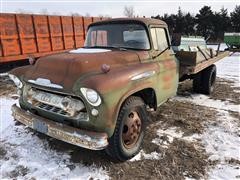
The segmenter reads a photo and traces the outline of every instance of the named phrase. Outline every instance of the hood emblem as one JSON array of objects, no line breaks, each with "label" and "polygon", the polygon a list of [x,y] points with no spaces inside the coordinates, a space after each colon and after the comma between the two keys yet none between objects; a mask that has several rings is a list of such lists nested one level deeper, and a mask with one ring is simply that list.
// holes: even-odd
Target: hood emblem
[{"label": "hood emblem", "polygon": [[64,88],[60,85],[52,83],[51,82],[49,79],[39,78],[35,79],[37,80],[28,80],[29,83],[30,81],[30,83],[42,86],[54,88],[61,89],[62,89]]}]

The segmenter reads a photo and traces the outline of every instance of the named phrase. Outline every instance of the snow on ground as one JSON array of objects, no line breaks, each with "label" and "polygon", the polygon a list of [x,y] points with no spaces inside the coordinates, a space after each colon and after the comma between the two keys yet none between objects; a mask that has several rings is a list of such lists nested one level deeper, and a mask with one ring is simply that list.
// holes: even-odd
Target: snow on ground
[{"label": "snow on ground", "polygon": [[[171,127],[169,128],[164,130],[162,129],[158,129],[157,133],[158,137],[152,140],[152,142],[165,148],[168,148],[169,144],[171,144],[175,138],[177,139],[181,139],[189,142],[193,142],[199,139],[199,135],[198,134],[194,134],[191,136],[183,136],[184,132],[183,132],[175,127]],[[168,138],[166,139],[160,137],[165,137],[164,136]]]},{"label": "snow on ground", "polygon": [[8,76],[8,73],[0,73],[0,77]]},{"label": "snow on ground", "polygon": [[138,154],[131,159],[129,160],[133,162],[134,161],[139,161],[143,159],[149,159],[153,160],[155,159],[157,160],[161,158],[161,154],[156,152],[155,151],[148,154],[146,153],[142,150],[138,153]]},{"label": "snow on ground", "polygon": [[[218,164],[214,168],[210,170],[208,174],[210,179],[236,179],[236,177],[240,177],[240,168],[239,164],[229,164],[227,161],[235,160],[240,161],[240,133],[239,120],[229,115],[229,111],[240,113],[240,104],[232,104],[227,101],[214,100],[208,97],[209,96],[195,94],[191,96],[193,98],[180,97],[176,97],[175,100],[182,101],[187,101],[198,105],[205,106],[216,109],[218,112],[216,121],[210,124],[209,124],[201,138],[206,150],[210,155],[209,159],[213,161],[218,161]],[[217,76],[229,80],[234,81],[236,87],[240,87],[240,55],[235,56],[227,57],[217,63],[216,62],[218,73],[217,71]]]},{"label": "snow on ground", "polygon": [[235,53],[235,54],[229,57],[225,57],[223,60],[219,61],[216,63],[217,69],[217,75],[218,77],[227,79],[235,82],[235,86],[240,87],[240,54]]},{"label": "snow on ground", "polygon": [[[237,52],[232,55],[221,60],[216,63],[217,69],[217,76],[221,78],[223,78],[234,81],[235,82],[237,87],[239,87],[240,85],[240,62],[239,64],[240,58],[240,53]],[[220,49],[222,51],[228,47],[224,44],[221,44]],[[208,48],[212,48],[216,50],[217,50],[217,46],[215,45],[208,45]]]},{"label": "snow on ground", "polygon": [[[233,104],[228,101],[215,100],[210,98],[209,96],[198,94],[192,94],[191,97],[186,97],[178,96],[171,99],[174,101],[181,101],[193,103],[199,105],[208,107],[213,108],[218,111],[217,117],[216,121],[209,124],[203,134],[194,134],[191,136],[184,137],[183,132],[179,131],[176,127],[169,128],[165,130],[159,129],[157,133],[158,137],[152,140],[152,142],[168,149],[168,145],[172,142],[174,138],[181,139],[188,141],[194,141],[200,139],[206,150],[209,155],[209,160],[216,161],[219,163],[214,167],[208,171],[209,179],[232,179],[236,179],[236,177],[240,177],[240,168],[239,164],[229,164],[227,161],[235,160],[240,161],[240,133],[239,120],[233,117],[228,113],[231,112],[240,113],[240,104]],[[216,63],[217,69],[217,76],[234,82],[234,87],[240,87],[240,54],[236,54],[232,56],[227,57]],[[167,136],[167,141],[160,137]]]},{"label": "snow on ground", "polygon": [[[1,134],[0,141],[0,151],[4,149],[6,152],[5,158],[0,160],[0,179],[11,178],[14,171],[18,170],[18,173],[22,171],[22,173],[27,172],[26,175],[21,177],[21,172],[18,176],[18,178],[23,179],[30,179],[32,178],[43,179],[108,179],[109,178],[106,171],[102,168],[98,168],[93,165],[88,167],[83,165],[79,163],[72,163],[70,160],[70,154],[63,152],[58,152],[53,150],[49,147],[48,142],[41,139],[35,134],[27,128],[23,126],[15,126],[13,119],[11,116],[11,105],[17,101],[15,100],[0,98],[0,111],[1,109],[0,125],[1,129],[0,134]],[[71,168],[73,165],[75,168]]]},{"label": "snow on ground", "polygon": [[209,159],[213,161],[218,161],[217,166],[212,169],[209,173],[210,179],[234,179],[240,175],[240,164],[230,164],[226,161],[236,160],[240,161],[240,140],[239,135],[240,137],[240,132],[239,125],[236,123],[237,119],[233,118],[229,115],[227,111],[219,111],[218,118],[214,123],[209,125],[202,137],[202,141],[206,148],[206,152],[210,154]]},{"label": "snow on ground", "polygon": [[14,125],[14,121],[10,120],[7,119],[12,119],[11,110],[11,105],[18,102],[17,101],[17,100],[2,98],[0,98],[0,135],[2,135],[3,131],[5,131],[9,127]]},{"label": "snow on ground", "polygon": [[213,108],[220,110],[224,110],[229,111],[239,112],[240,106],[240,105],[233,104],[228,101],[215,100],[210,98],[210,97],[205,95],[199,94],[193,94],[192,93],[191,98],[187,97],[178,96],[174,98],[174,99],[178,101],[182,101],[191,102],[199,105],[208,107]]}]

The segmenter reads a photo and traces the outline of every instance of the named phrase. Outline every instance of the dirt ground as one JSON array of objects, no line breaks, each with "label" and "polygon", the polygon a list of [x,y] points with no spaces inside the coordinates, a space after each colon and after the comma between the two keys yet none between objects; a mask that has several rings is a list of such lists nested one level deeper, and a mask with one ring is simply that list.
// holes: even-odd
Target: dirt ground
[{"label": "dirt ground", "polygon": [[[47,141],[50,147],[49,148],[56,151],[70,152],[71,162],[70,170],[75,168],[75,163],[81,163],[86,166],[95,165],[98,167],[104,167],[104,169],[108,171],[109,176],[113,179],[176,179],[181,180],[187,177],[197,179],[206,179],[208,169],[214,166],[217,162],[208,160],[208,155],[200,141],[186,141],[182,139],[174,138],[167,149],[152,142],[157,136],[158,138],[157,132],[160,128],[164,130],[173,127],[175,127],[184,133],[183,136],[190,136],[193,134],[202,134],[208,122],[215,121],[217,113],[215,109],[193,104],[189,102],[176,101],[174,98],[163,104],[156,112],[149,113],[150,118],[143,144],[143,151],[146,153],[158,152],[161,156],[157,159],[149,159],[143,158],[137,161],[129,161],[122,163],[116,163],[111,161],[105,153],[104,151],[92,151],[77,147],[54,139],[38,133],[34,133],[41,139]],[[220,100],[229,101],[235,104],[240,104],[240,98],[239,88],[232,87],[232,82],[218,78],[216,84],[215,90],[210,98]],[[17,91],[7,77],[0,77],[0,96],[10,96]],[[191,98],[191,81],[186,82],[181,84],[178,91],[178,96],[186,96]],[[28,173],[28,169],[24,167],[20,167],[15,169],[9,174],[9,178],[17,178],[17,177]],[[4,159],[7,149],[4,147],[0,146],[0,159]],[[229,163],[236,163],[240,165],[240,161],[234,160],[229,160]],[[239,114],[233,112],[229,115],[239,118]],[[168,142],[168,136],[163,136],[159,138]]]}]

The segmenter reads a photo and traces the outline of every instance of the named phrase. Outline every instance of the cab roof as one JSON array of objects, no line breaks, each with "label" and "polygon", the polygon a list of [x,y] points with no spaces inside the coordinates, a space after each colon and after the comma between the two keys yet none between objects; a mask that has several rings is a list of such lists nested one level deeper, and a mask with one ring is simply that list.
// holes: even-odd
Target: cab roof
[{"label": "cab roof", "polygon": [[92,23],[90,26],[94,25],[105,24],[111,23],[124,22],[132,22],[144,24],[147,26],[150,25],[162,25],[167,26],[167,24],[163,21],[158,19],[146,18],[111,18],[113,19],[109,19],[105,20]]}]

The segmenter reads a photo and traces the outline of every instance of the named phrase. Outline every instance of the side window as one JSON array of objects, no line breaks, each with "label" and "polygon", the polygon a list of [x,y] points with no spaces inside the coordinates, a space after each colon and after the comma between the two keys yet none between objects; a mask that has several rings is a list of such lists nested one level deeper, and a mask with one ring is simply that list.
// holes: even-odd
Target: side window
[{"label": "side window", "polygon": [[168,43],[168,42],[165,29],[163,28],[156,28],[157,40],[158,44],[158,48],[160,51],[164,50],[169,46]]},{"label": "side window", "polygon": [[163,28],[151,28],[151,32],[153,44],[154,49],[157,50],[162,51],[166,49],[169,45],[168,46],[168,42],[165,29]]},{"label": "side window", "polygon": [[153,45],[153,48],[156,50],[158,50],[157,38],[156,33],[156,28],[151,28],[151,33]]}]

